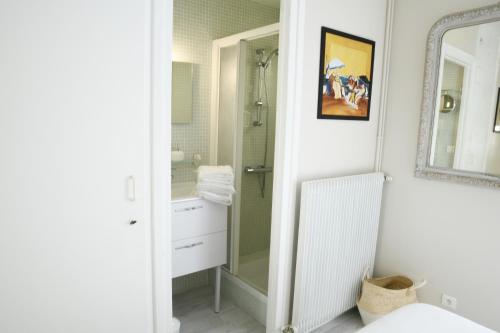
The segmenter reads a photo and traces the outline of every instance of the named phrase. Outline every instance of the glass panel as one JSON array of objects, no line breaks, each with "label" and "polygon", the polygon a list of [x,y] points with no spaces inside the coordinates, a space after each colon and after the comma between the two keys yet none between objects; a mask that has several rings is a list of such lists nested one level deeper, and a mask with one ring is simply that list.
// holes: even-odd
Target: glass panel
[{"label": "glass panel", "polygon": [[192,85],[193,77],[193,64],[182,62],[172,62],[172,123],[176,124],[183,123],[191,123],[192,119],[192,101],[193,89]]},{"label": "glass panel", "polygon": [[246,65],[244,107],[240,112],[243,118],[243,135],[241,189],[239,255],[238,276],[243,280],[267,295],[271,220],[274,151],[276,110],[278,47],[278,34],[241,44],[246,49],[241,54],[246,56],[244,60]]}]

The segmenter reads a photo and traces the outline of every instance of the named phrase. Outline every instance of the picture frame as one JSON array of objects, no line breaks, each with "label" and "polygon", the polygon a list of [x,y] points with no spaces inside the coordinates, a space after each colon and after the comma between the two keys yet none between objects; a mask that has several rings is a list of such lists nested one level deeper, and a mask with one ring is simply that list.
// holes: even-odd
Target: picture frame
[{"label": "picture frame", "polygon": [[496,107],[494,122],[493,128],[493,132],[496,133],[500,133],[500,88],[499,86],[498,91]]},{"label": "picture frame", "polygon": [[319,74],[317,119],[336,119],[369,121],[370,117],[371,95],[372,89],[375,48],[375,41],[325,27],[321,27],[321,46]]}]

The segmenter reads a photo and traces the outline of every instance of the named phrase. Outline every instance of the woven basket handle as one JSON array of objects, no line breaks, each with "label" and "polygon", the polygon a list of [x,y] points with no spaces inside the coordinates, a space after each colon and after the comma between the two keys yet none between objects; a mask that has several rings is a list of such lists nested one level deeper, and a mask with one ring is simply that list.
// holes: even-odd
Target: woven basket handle
[{"label": "woven basket handle", "polygon": [[370,267],[368,266],[366,267],[365,267],[362,278],[362,281],[364,281],[371,278],[370,271]]},{"label": "woven basket handle", "polygon": [[421,281],[410,288],[412,290],[417,290],[423,287],[427,284],[427,282],[425,279]]}]

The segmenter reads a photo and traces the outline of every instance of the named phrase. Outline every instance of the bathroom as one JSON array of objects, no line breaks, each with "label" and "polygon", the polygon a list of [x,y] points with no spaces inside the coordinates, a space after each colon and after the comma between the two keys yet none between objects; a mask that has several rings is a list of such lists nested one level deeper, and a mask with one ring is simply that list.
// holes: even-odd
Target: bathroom
[{"label": "bathroom", "polygon": [[[219,235],[212,249],[210,239],[193,242],[199,249],[180,246],[179,254],[174,250],[173,266],[174,276],[172,289],[174,314],[182,323],[182,332],[189,332],[190,326],[197,326],[196,314],[185,310],[194,302],[214,302],[221,294],[223,306],[228,301],[250,319],[242,326],[255,324],[256,328],[265,327],[268,283],[275,131],[276,123],[276,104],[279,50],[279,1],[231,1],[175,0],[173,4],[172,119],[172,149],[171,158],[173,233],[174,242],[193,236]],[[225,185],[235,188],[226,201],[201,191],[198,171],[205,166],[231,166],[231,182]],[[205,228],[206,235],[196,231],[177,234],[176,222],[191,218],[214,222],[214,226]],[[211,253],[211,258],[197,259],[200,263],[177,269],[176,261],[189,261],[182,252],[190,252],[193,257],[199,252]],[[214,303],[214,320],[218,320],[216,312],[223,311]],[[186,208],[200,211],[185,213]],[[194,226],[202,222],[190,221]],[[213,288],[214,283],[220,286]]]}]

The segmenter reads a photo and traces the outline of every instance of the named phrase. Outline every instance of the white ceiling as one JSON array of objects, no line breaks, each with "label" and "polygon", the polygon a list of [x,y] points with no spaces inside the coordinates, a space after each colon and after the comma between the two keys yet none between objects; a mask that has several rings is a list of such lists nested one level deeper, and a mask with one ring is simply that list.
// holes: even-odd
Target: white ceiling
[{"label": "white ceiling", "polygon": [[280,6],[280,0],[251,0],[251,1],[259,3],[265,5],[277,8],[281,7]]}]

